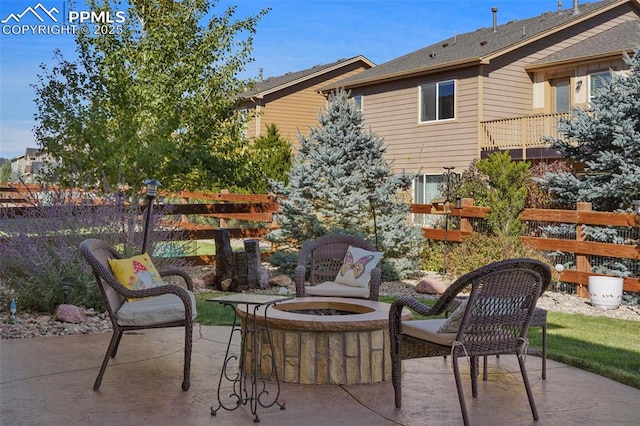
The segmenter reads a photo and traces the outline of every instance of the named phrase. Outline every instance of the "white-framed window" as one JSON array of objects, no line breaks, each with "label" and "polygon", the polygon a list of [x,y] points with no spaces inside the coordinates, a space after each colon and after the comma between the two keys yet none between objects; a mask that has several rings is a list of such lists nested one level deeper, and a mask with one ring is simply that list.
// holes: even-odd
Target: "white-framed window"
[{"label": "white-framed window", "polygon": [[591,100],[597,91],[601,89],[612,81],[612,73],[609,71],[605,71],[603,72],[598,72],[589,74],[589,100]]},{"label": "white-framed window", "polygon": [[361,95],[356,95],[351,97],[351,101],[352,101],[354,105],[356,110],[362,112],[363,98],[363,96]]},{"label": "white-framed window", "polygon": [[[438,184],[442,181],[443,177],[442,175],[429,175],[423,174],[415,177],[412,183],[412,202],[415,204],[426,204],[430,203],[432,199],[443,196],[438,192]],[[432,215],[424,214],[413,214],[412,219],[414,224],[425,226],[426,225],[430,225],[433,219]]]},{"label": "white-framed window", "polygon": [[455,97],[456,85],[454,80],[447,80],[447,81],[428,83],[420,85],[420,97],[419,112],[420,122],[428,122],[455,119]]}]

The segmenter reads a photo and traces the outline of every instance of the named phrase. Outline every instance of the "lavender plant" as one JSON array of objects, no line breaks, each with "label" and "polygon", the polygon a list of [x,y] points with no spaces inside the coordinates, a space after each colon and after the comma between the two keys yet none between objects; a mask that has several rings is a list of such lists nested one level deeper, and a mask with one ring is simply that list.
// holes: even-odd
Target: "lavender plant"
[{"label": "lavender plant", "polygon": [[[127,255],[139,254],[142,243],[142,218],[136,205],[125,203],[124,197],[105,197],[99,205],[91,199],[79,196],[72,191],[58,190],[46,190],[34,195],[31,207],[0,207],[0,245],[2,253],[0,260],[0,306],[8,306],[11,298],[15,297],[21,309],[51,312],[67,298],[67,303],[102,310],[102,299],[89,266],[77,247],[82,240],[92,237],[100,238]],[[152,253],[155,242],[168,240],[171,229],[164,227],[149,234],[148,248]],[[153,258],[158,267],[181,266],[185,262],[174,258]],[[62,285],[62,278],[71,278],[72,285],[65,298]],[[155,222],[161,215],[154,215]],[[155,210],[160,213],[161,206]]]}]

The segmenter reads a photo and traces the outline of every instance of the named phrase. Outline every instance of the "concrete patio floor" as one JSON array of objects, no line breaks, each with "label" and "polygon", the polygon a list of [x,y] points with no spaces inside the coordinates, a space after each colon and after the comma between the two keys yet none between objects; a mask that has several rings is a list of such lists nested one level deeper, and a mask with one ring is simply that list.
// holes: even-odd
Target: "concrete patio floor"
[{"label": "concrete patio floor", "polygon": [[[111,334],[99,334],[5,340],[0,341],[0,425],[238,425],[254,423],[248,405],[231,412],[221,410],[212,418],[210,408],[214,403],[220,370],[229,332],[229,327],[202,327],[195,325],[190,391],[182,392],[183,328],[150,330],[124,336],[117,356],[107,368],[99,392],[91,390]],[[510,356],[490,359],[488,382],[479,381],[479,398],[471,399],[468,374],[464,375],[466,397],[471,423],[477,425],[637,425],[640,418],[640,390],[549,360],[547,381],[540,379],[541,363],[539,357],[529,356],[526,362],[540,418],[538,422],[533,421],[515,357]],[[285,426],[290,425],[460,425],[462,420],[450,362],[442,358],[406,361],[403,382],[403,408],[395,409],[391,383],[346,386],[282,384],[280,400],[286,404],[285,411],[276,407],[257,409],[262,424]]]}]

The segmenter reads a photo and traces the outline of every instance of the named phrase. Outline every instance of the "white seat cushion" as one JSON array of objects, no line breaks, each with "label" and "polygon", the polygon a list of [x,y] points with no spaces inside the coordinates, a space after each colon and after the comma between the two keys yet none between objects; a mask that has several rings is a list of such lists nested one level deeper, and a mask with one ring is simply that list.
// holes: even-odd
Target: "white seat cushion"
[{"label": "white seat cushion", "polygon": [[448,320],[445,319],[433,319],[429,320],[420,320],[402,321],[402,334],[408,335],[419,339],[446,346],[451,346],[455,340],[457,333],[439,333],[438,331],[443,324]]},{"label": "white seat cushion", "polygon": [[328,281],[314,286],[305,286],[305,295],[312,296],[354,297],[369,299],[370,294],[369,288],[355,287],[340,284]]},{"label": "white seat cushion", "polygon": [[[173,294],[164,294],[164,295],[148,297],[131,302],[125,301],[121,307],[115,314],[120,325],[152,325],[182,320],[185,318],[185,309],[182,300],[177,296]],[[192,318],[196,318],[197,314],[194,294],[187,290],[191,299],[192,311]]]}]

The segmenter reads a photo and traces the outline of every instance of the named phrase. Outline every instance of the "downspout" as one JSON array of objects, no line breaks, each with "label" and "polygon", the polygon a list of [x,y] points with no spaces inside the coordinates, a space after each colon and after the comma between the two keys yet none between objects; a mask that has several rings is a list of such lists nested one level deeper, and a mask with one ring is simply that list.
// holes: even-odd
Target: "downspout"
[{"label": "downspout", "polygon": [[484,107],[484,79],[485,65],[481,64],[478,69],[477,94],[478,101],[477,104],[477,158],[481,158],[482,149],[481,148],[481,143],[483,139],[483,131],[482,122],[484,119],[483,109]]}]

